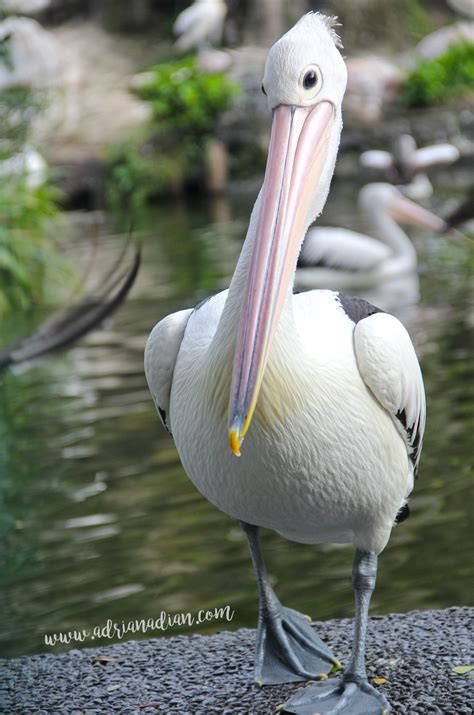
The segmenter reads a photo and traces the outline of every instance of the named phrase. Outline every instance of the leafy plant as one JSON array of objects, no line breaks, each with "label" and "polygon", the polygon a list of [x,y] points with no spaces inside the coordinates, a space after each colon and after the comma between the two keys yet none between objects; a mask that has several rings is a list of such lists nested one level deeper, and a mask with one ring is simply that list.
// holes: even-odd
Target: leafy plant
[{"label": "leafy plant", "polygon": [[162,131],[182,129],[200,136],[214,129],[216,121],[221,113],[228,108],[240,89],[223,74],[202,74],[194,57],[189,57],[183,60],[159,64],[154,66],[142,76],[143,80],[135,90],[138,96],[151,104],[154,121]]},{"label": "leafy plant", "polygon": [[1,135],[0,158],[5,158],[5,155],[13,153],[21,148],[28,139],[32,121],[45,108],[45,96],[40,92],[33,92],[25,88],[12,88],[0,91],[0,119]]},{"label": "leafy plant", "polygon": [[433,105],[447,99],[465,94],[469,92],[474,92],[474,44],[463,42],[452,46],[444,53],[435,59],[423,61],[418,66],[408,77],[402,91],[401,97],[404,104],[409,107],[421,107]]},{"label": "leafy plant", "polygon": [[50,235],[50,228],[58,213],[51,189],[42,187],[32,190],[27,187],[24,177],[19,177],[9,177],[7,181],[0,182],[0,316],[4,316],[11,311],[28,309],[51,298],[50,291],[51,286],[57,285],[60,280],[71,277],[72,271],[60,257]]},{"label": "leafy plant", "polygon": [[151,106],[152,118],[148,126],[139,134],[122,143],[110,147],[108,161],[111,168],[109,190],[109,197],[113,203],[124,200],[137,207],[158,194],[180,192],[186,183],[197,183],[203,172],[206,142],[214,134],[219,116],[230,106],[240,89],[223,74],[202,74],[194,57],[184,59],[155,65],[138,77],[134,92]]},{"label": "leafy plant", "polygon": [[[2,167],[2,162],[24,151],[29,137],[32,121],[45,107],[45,96],[41,93],[18,87],[0,92],[0,126],[1,130],[0,153],[0,318],[15,310],[28,310],[37,304],[54,299],[50,289],[73,276],[72,268],[60,257],[51,237],[51,228],[58,212],[53,191],[47,186],[31,188],[27,175]],[[8,66],[11,60],[9,41],[6,37],[0,44],[0,61]]]}]

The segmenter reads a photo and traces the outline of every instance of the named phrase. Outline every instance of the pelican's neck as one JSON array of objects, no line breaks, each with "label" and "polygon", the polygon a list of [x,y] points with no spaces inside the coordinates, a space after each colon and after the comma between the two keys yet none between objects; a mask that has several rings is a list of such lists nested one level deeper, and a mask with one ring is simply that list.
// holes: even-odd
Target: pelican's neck
[{"label": "pelican's neck", "polygon": [[374,230],[374,235],[381,241],[391,249],[393,256],[388,260],[400,269],[415,269],[417,265],[417,257],[416,252],[408,236],[390,214],[386,208],[375,205],[371,205],[367,210],[367,215]]},{"label": "pelican's neck", "polygon": [[[260,191],[251,214],[248,230],[230,285],[226,301],[213,342],[224,343],[233,349],[238,328],[241,317],[242,307],[253,248],[257,237],[256,233],[262,194],[262,189]],[[293,279],[289,285],[280,320],[286,321],[291,320],[292,312],[292,306]],[[296,262],[294,268],[296,271]]]}]

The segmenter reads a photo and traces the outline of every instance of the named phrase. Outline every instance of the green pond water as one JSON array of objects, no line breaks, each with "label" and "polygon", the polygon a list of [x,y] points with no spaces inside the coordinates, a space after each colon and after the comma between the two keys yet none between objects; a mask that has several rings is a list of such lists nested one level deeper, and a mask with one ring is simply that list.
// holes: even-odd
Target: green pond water
[{"label": "green pond water", "polygon": [[[237,524],[205,501],[186,477],[171,440],[158,421],[144,380],[142,356],[146,337],[156,321],[173,310],[194,305],[205,296],[226,287],[240,249],[255,192],[253,187],[216,202],[173,203],[143,213],[134,227],[143,244],[143,266],[130,298],[110,322],[67,351],[25,371],[0,375],[0,655],[10,657],[47,651],[44,635],[139,619],[229,605],[235,614],[231,623],[216,621],[190,629],[201,633],[256,624],[257,594],[246,542]],[[409,315],[409,327],[421,358],[428,398],[428,422],[420,474],[411,503],[411,517],[393,531],[391,540],[381,558],[372,614],[469,604],[472,594],[470,513],[473,409],[469,338],[472,322],[468,244],[450,244],[444,239],[418,234],[415,241],[420,255],[421,300]],[[314,547],[291,543],[270,532],[263,533],[263,544],[269,572],[281,601],[319,619],[349,616],[354,612],[350,580],[353,548],[329,545]],[[328,222],[363,228],[354,205],[358,187],[342,178],[336,180],[324,218]],[[112,216],[100,229],[100,241],[89,270],[98,275],[107,270],[123,244],[127,220]],[[76,228],[68,250],[79,267],[86,267],[95,228],[88,222]],[[28,322],[15,318],[2,327],[1,341],[5,344],[28,328]],[[457,189],[455,177],[444,172],[437,201],[442,206]],[[189,628],[173,627],[165,635],[190,632]],[[92,645],[91,639],[54,649]],[[145,637],[164,635],[159,631],[149,631]]]}]

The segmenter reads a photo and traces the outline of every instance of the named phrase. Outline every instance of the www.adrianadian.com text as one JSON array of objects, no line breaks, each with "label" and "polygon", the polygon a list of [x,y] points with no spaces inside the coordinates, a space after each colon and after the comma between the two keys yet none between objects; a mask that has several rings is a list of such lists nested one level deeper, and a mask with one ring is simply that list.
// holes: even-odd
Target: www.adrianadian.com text
[{"label": "www.adrianadian.com text", "polygon": [[143,634],[153,631],[164,631],[176,627],[190,627],[214,621],[232,621],[235,612],[229,605],[208,610],[200,610],[195,614],[190,612],[182,613],[169,613],[163,610],[156,619],[154,617],[115,622],[108,618],[105,624],[96,626],[90,629],[81,629],[44,635],[44,641],[47,646],[54,646],[60,644],[65,645],[75,642],[84,642],[88,640],[105,639],[121,639],[127,634]]}]

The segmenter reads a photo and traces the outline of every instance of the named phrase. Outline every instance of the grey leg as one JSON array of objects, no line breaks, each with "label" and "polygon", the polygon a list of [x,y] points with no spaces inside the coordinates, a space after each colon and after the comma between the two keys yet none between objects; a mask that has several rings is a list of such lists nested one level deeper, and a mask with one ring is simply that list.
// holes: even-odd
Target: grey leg
[{"label": "grey leg", "polygon": [[255,681],[260,684],[272,684],[322,678],[327,678],[326,674],[334,665],[341,667],[329,649],[314,632],[307,617],[292,609],[285,608],[279,601],[272,588],[268,578],[260,547],[258,527],[241,522],[242,527],[247,536],[259,590],[259,616],[257,634],[255,666]]},{"label": "grey leg", "polygon": [[315,684],[296,693],[284,706],[284,712],[300,715],[312,715],[316,712],[336,715],[383,715],[390,711],[390,705],[382,694],[373,688],[368,682],[365,664],[365,647],[369,605],[372,593],[375,587],[377,568],[377,554],[356,550],[352,575],[355,597],[355,623],[352,655],[348,668],[342,677],[331,679],[327,683]]}]

